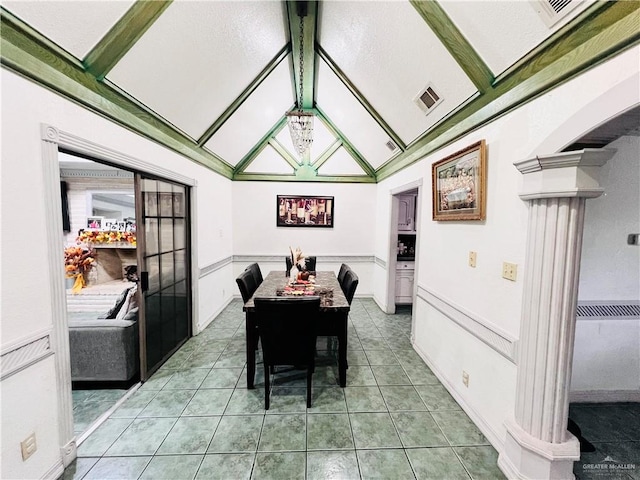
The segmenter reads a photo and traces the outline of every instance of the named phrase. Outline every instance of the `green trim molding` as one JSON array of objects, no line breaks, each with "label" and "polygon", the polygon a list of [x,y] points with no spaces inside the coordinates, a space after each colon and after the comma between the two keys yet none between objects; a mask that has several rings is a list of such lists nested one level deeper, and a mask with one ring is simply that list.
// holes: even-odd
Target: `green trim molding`
[{"label": "green trim molding", "polygon": [[[640,44],[640,1],[598,1],[591,5],[508,69],[495,77],[469,43],[452,24],[441,7],[434,1],[410,0],[417,12],[438,37],[478,89],[477,93],[410,144],[405,145],[338,66],[316,42],[318,14],[318,1],[306,1],[304,52],[304,90],[303,107],[312,110],[338,140],[311,165],[307,157],[292,175],[248,174],[244,170],[287,123],[284,115],[234,167],[203,146],[271,72],[292,53],[294,91],[298,91],[299,25],[296,2],[285,0],[288,28],[291,42],[281,49],[256,77],[199,139],[194,139],[103,78],[171,4],[169,0],[144,0],[136,2],[82,62],[0,6],[0,61],[3,67],[22,76],[115,123],[160,144],[229,179],[253,181],[303,181],[349,183],[374,183],[385,179],[456,140],[626,50]],[[400,152],[375,170],[315,103],[316,55],[328,65],[372,117],[400,148]],[[318,176],[318,169],[342,145],[364,171],[366,175]],[[276,149],[292,167],[295,158]]]}]

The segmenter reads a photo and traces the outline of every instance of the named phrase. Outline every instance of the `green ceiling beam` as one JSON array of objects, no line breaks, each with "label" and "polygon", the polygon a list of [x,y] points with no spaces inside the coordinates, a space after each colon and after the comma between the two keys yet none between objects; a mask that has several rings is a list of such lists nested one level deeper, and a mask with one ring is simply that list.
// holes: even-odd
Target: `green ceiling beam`
[{"label": "green ceiling beam", "polygon": [[[303,77],[302,85],[303,85],[302,109],[311,109],[314,107],[315,69],[315,49],[314,51],[316,32],[317,10],[317,1],[311,0],[296,0],[294,1],[286,1],[288,16],[289,29],[292,47],[293,71],[293,82],[296,94],[296,104],[300,97],[300,51],[303,50],[302,58],[304,62]],[[306,14],[303,18],[304,26],[303,45],[301,45],[300,38],[300,17],[298,12],[305,9],[306,5]]]},{"label": "green ceiling beam", "polygon": [[85,68],[99,80],[103,79],[108,73],[150,27],[168,7],[173,0],[137,0],[124,15],[107,33],[87,55],[83,61]]},{"label": "green ceiling beam", "polygon": [[565,26],[558,43],[550,44],[530,60],[532,64],[520,68],[485,94],[478,97],[440,123],[433,129],[409,146],[407,150],[392,162],[387,162],[376,171],[378,181],[385,179],[424,157],[461,137],[469,132],[482,126],[612,57],[624,50],[640,43],[640,2],[599,2],[599,9],[592,10],[586,18],[582,16]]},{"label": "green ceiling beam", "polygon": [[120,94],[85,70],[80,62],[66,54],[61,54],[58,47],[5,10],[0,9],[0,61],[3,66],[96,113],[119,125],[160,144],[228,178],[232,178],[233,168],[215,155],[198,147],[193,140],[178,131],[156,115]]},{"label": "green ceiling beam", "polygon": [[198,145],[202,146],[208,142],[211,138],[221,127],[238,109],[258,87],[288,55],[291,51],[291,44],[289,43],[279,51],[276,55],[267,65],[245,89],[220,116],[205,132],[198,140]]},{"label": "green ceiling beam", "polygon": [[285,147],[275,138],[271,138],[268,143],[276,150],[285,161],[290,164],[295,171],[300,168],[301,164],[296,161]]},{"label": "green ceiling beam", "polygon": [[[285,182],[301,182],[301,178],[297,175],[277,174],[266,174],[240,173],[234,177],[234,180],[241,181],[262,181]],[[319,176],[321,175],[313,177],[313,179],[304,179],[303,181],[318,183],[375,183],[375,179],[367,176],[357,176],[353,175],[349,176]]]},{"label": "green ceiling beam", "polygon": [[320,45],[316,45],[316,49],[318,54],[325,62],[334,73],[342,82],[345,86],[354,96],[370,115],[402,151],[406,150],[406,145],[402,140],[368,101],[365,97],[350,80],[347,76],[337,65]]},{"label": "green ceiling beam", "polygon": [[494,74],[459,30],[436,1],[430,0],[410,0],[410,2],[453,57],[480,92],[484,92],[490,88],[494,79]]},{"label": "green ceiling beam", "polygon": [[324,124],[334,136],[338,138],[343,142],[343,146],[366,173],[368,175],[375,179],[375,170],[371,166],[358,151],[348,140],[331,120],[324,113],[321,109],[316,107],[315,110],[316,115]]},{"label": "green ceiling beam", "polygon": [[328,147],[318,158],[312,165],[317,171],[343,144],[342,139],[338,139]]},{"label": "green ceiling beam", "polygon": [[264,148],[268,145],[270,140],[287,124],[287,117],[283,115],[274,125],[256,144],[235,167],[233,178],[236,179],[237,175],[245,170]]}]

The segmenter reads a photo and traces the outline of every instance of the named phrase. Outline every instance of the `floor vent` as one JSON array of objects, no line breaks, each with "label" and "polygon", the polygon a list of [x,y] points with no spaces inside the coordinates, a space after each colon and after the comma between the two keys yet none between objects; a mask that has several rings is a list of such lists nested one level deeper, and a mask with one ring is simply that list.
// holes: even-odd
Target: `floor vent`
[{"label": "floor vent", "polygon": [[551,27],[576,7],[584,1],[580,0],[533,0],[531,3],[533,7],[548,27]]},{"label": "floor vent", "polygon": [[427,114],[431,112],[438,105],[443,101],[442,97],[436,91],[433,85],[430,82],[425,88],[421,90],[418,94],[413,100],[420,109]]},{"label": "floor vent", "polygon": [[577,309],[577,318],[584,318],[635,319],[640,319],[640,302],[612,302],[608,301],[596,302],[579,302]]}]

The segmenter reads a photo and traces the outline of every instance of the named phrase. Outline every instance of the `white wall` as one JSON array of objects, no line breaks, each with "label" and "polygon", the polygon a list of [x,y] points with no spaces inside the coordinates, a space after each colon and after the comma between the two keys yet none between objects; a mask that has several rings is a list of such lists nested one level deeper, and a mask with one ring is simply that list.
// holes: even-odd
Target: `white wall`
[{"label": "white wall", "polygon": [[579,300],[640,300],[640,245],[627,245],[627,235],[631,233],[640,233],[640,136],[624,136],[606,147],[616,149],[618,153],[601,168],[601,184],[605,190],[605,194],[587,203],[581,265],[579,291]]},{"label": "white wall", "polygon": [[[46,207],[42,194],[44,187],[43,181],[40,123],[46,123],[66,132],[197,180],[194,214],[197,269],[206,267],[232,255],[231,209],[226,208],[231,197],[231,182],[203,167],[110,122],[2,68],[1,73],[2,115],[2,154],[0,182],[1,190],[1,294],[2,304],[0,328],[3,356],[8,349],[27,342],[35,335],[52,330],[52,290],[48,280],[54,275],[63,275],[62,264],[59,272],[48,272],[46,238],[37,225],[45,225]],[[2,460],[0,478],[40,478],[52,470],[60,460],[56,398],[56,378],[54,370],[54,355],[2,381]],[[231,298],[231,288],[234,284],[230,268],[226,267],[207,274],[196,288],[197,293],[195,315],[200,324],[205,323]],[[27,430],[36,432],[38,451],[26,461],[22,461],[19,448]],[[211,286],[225,285],[226,297],[211,294]]]},{"label": "white wall", "polygon": [[[587,131],[639,102],[638,47],[593,69],[453,143],[379,184],[377,193],[376,234],[375,253],[388,262],[391,195],[389,191],[418,179],[423,178],[422,212],[418,225],[420,232],[417,262],[418,297],[414,309],[414,340],[416,348],[432,367],[442,381],[497,448],[501,449],[505,433],[504,420],[513,413],[516,372],[515,355],[522,305],[522,280],[527,266],[525,262],[528,204],[517,197],[522,175],[512,165],[516,161],[559,151]],[[435,222],[431,220],[431,164],[475,142],[486,139],[488,160],[487,199],[487,219],[482,222]],[[387,291],[387,276],[384,268],[376,266],[374,296],[382,305]],[[518,279],[514,283],[500,277],[503,260],[518,264]],[[477,268],[468,267],[468,251],[477,251]],[[463,387],[462,370],[470,373],[470,387]],[[434,307],[434,298],[443,304],[446,308]],[[499,355],[500,350],[511,353]],[[638,342],[637,335],[630,340]]]},{"label": "white wall", "polygon": [[[618,151],[601,170],[601,183],[605,190],[604,195],[587,203],[579,288],[579,300],[594,301],[619,301],[640,300],[640,246],[626,245],[627,234],[640,232],[640,137],[624,136],[607,146]],[[588,401],[640,399],[640,320],[634,319],[619,320],[578,318],[576,333],[571,389],[577,399]],[[634,391],[635,397],[628,396]]]},{"label": "white wall", "polygon": [[[358,256],[372,256],[374,251],[376,184],[294,183],[286,182],[233,182],[233,199],[229,209],[233,218],[234,256],[278,256],[275,262],[259,261],[264,276],[271,270],[285,270],[285,257],[289,252],[289,247],[295,248],[299,246],[306,255],[339,257]],[[313,195],[334,197],[334,228],[276,227],[277,208],[276,195]],[[349,263],[360,278],[356,296],[371,296],[373,292],[373,261]],[[318,260],[317,269],[338,271],[342,262],[339,258],[332,262]],[[236,267],[236,275],[246,266],[239,263]]]}]

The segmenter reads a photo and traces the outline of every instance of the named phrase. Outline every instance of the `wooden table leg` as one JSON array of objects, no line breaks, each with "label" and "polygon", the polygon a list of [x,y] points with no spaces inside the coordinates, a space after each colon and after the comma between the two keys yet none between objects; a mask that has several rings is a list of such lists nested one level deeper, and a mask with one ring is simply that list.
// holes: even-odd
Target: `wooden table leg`
[{"label": "wooden table leg", "polygon": [[251,312],[246,312],[246,359],[247,389],[254,389],[256,361],[255,354],[256,356],[257,339],[257,329],[253,321]]},{"label": "wooden table leg", "polygon": [[339,374],[339,381],[340,387],[346,387],[347,356],[347,321],[348,315],[344,314],[344,319],[340,327],[340,335],[338,335],[338,352]]}]

